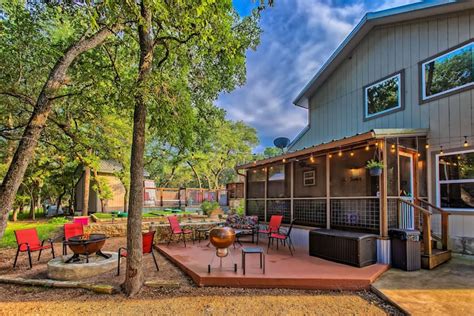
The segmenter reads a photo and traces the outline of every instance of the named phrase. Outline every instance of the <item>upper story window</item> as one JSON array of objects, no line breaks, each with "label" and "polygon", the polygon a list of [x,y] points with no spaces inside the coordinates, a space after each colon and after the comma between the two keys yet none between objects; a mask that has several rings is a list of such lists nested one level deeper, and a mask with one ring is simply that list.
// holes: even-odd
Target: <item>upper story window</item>
[{"label": "upper story window", "polygon": [[459,90],[469,89],[474,83],[474,43],[470,42],[461,46],[442,53],[421,63],[421,98],[420,103],[426,102],[454,93],[459,92]]},{"label": "upper story window", "polygon": [[403,72],[398,72],[372,84],[364,87],[364,120],[370,119],[402,109],[403,105],[402,98]]}]

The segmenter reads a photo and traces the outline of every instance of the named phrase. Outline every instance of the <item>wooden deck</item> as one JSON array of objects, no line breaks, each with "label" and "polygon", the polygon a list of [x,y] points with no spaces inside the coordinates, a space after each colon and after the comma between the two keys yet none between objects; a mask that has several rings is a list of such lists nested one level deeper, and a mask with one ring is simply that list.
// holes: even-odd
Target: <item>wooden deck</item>
[{"label": "wooden deck", "polygon": [[[259,255],[246,255],[246,276],[242,274],[241,259],[241,251],[239,246],[231,250],[238,267],[237,273],[234,272],[232,262],[230,257],[223,258],[222,270],[219,266],[219,259],[215,258],[211,273],[207,272],[207,267],[215,253],[214,247],[206,247],[207,241],[190,245],[186,248],[181,244],[172,243],[169,247],[164,244],[157,246],[158,251],[174,263],[193,279],[198,286],[215,286],[257,288],[282,288],[328,290],[358,290],[369,289],[371,284],[384,272],[388,269],[388,265],[376,264],[362,268],[353,267],[309,256],[307,251],[297,250],[296,254],[292,257],[289,253],[287,248],[273,249],[266,256],[266,274],[264,275],[259,267]],[[250,244],[244,244],[244,246],[255,246]]]}]

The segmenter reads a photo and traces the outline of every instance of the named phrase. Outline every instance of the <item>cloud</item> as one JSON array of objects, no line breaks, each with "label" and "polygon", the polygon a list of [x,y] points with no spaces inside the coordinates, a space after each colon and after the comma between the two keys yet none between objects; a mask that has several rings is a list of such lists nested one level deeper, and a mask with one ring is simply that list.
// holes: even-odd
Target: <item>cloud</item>
[{"label": "cloud", "polygon": [[228,118],[243,121],[257,129],[261,142],[257,150],[271,145],[274,138],[284,136],[294,138],[307,123],[307,110],[295,106],[291,103],[295,97],[360,20],[366,12],[380,10],[416,2],[412,0],[387,0],[383,1],[361,0],[280,0],[276,2],[275,7],[264,12],[261,24],[264,32],[261,39],[261,43],[256,52],[249,51],[247,55],[247,84],[228,94],[221,95],[217,104],[227,110]]}]

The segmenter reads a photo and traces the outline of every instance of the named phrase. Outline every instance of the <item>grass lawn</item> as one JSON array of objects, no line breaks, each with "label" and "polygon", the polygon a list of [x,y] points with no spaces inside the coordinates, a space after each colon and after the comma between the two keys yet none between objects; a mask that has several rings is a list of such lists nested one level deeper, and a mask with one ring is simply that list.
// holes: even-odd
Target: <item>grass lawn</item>
[{"label": "grass lawn", "polygon": [[33,228],[37,229],[40,240],[41,240],[53,237],[58,233],[59,228],[63,226],[64,222],[58,221],[46,222],[48,221],[36,221],[38,222],[25,221],[11,222],[9,221],[7,225],[5,233],[3,237],[0,241],[0,248],[12,247],[16,247],[16,241],[14,231],[20,229]]}]

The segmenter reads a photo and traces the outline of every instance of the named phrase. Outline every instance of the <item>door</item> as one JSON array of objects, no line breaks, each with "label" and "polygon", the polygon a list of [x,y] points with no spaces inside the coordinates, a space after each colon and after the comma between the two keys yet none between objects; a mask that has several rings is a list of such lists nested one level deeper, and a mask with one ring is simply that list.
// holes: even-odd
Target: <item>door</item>
[{"label": "door", "polygon": [[[414,204],[414,178],[413,159],[413,155],[409,153],[403,152],[399,152],[399,194],[401,198],[410,202]],[[414,208],[402,202],[400,224],[400,228],[409,229],[414,229]]]}]

